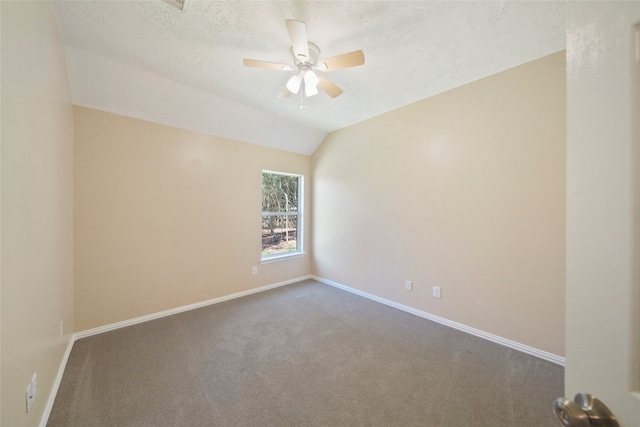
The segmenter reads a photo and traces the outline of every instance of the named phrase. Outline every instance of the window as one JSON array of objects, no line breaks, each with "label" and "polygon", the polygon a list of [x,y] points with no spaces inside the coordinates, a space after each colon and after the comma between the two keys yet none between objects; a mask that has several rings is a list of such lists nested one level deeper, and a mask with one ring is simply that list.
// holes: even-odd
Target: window
[{"label": "window", "polygon": [[302,198],[303,176],[269,171],[263,171],[262,178],[262,260],[276,259],[292,255],[302,254]]}]

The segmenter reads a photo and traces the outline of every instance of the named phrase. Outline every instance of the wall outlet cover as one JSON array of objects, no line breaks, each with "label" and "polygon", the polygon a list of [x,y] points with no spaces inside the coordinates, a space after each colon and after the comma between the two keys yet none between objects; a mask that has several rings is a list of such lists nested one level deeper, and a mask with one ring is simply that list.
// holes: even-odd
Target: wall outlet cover
[{"label": "wall outlet cover", "polygon": [[32,390],[32,383],[30,382],[27,387],[26,390],[25,394],[26,414],[27,412],[28,414],[32,407],[34,399],[34,396]]},{"label": "wall outlet cover", "polygon": [[33,399],[34,401],[37,394],[37,373],[38,372],[34,373],[32,378],[31,383],[32,393]]}]

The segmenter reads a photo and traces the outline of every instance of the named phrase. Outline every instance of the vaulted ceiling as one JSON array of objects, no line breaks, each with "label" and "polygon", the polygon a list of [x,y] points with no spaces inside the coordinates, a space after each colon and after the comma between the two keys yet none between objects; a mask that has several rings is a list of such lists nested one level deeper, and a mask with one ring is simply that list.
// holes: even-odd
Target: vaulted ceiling
[{"label": "vaulted ceiling", "polygon": [[[128,1],[62,1],[52,2],[66,49],[73,103],[238,140],[311,155],[328,133],[433,95],[521,64],[565,48],[565,1],[218,1],[186,0],[183,11],[164,0]],[[300,95],[283,98],[276,97],[294,72],[243,67],[243,58],[292,64],[291,44],[285,23],[286,18],[306,22],[308,39],[320,47],[323,58],[361,49],[366,57],[365,65],[333,71],[325,75],[345,92],[334,99],[323,93],[304,100],[306,108],[302,109]]]}]

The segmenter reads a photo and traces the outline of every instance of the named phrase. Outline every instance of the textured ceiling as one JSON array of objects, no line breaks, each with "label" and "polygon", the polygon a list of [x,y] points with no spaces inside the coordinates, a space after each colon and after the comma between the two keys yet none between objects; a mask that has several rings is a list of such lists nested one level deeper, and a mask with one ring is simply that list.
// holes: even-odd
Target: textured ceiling
[{"label": "textured ceiling", "polygon": [[[327,133],[444,91],[563,49],[565,45],[565,1],[476,1],[470,2],[392,1],[189,1],[184,12],[160,0],[138,1],[53,1],[61,33],[65,43],[74,103],[244,141],[308,154],[312,153]],[[322,58],[361,49],[365,52],[366,65],[331,72],[326,76],[345,91],[335,100],[323,93],[308,99],[306,109],[300,109],[300,96],[276,97],[292,73],[243,67],[242,58],[287,63],[292,63],[285,19],[297,19],[306,22],[309,41],[320,46]]]}]

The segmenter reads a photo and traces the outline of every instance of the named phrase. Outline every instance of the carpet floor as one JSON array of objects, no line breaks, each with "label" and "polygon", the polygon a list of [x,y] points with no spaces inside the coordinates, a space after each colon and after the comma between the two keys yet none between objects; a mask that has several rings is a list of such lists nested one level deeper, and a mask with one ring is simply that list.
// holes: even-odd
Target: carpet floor
[{"label": "carpet floor", "polygon": [[78,340],[73,347],[47,426],[83,427],[98,426],[339,426],[552,427],[560,425],[551,408],[555,398],[563,395],[563,367],[321,283],[310,280]]}]

